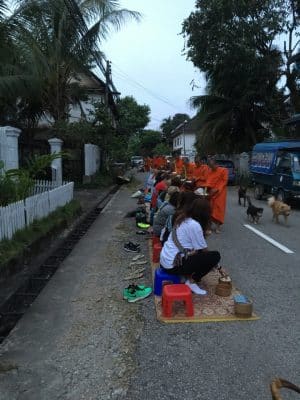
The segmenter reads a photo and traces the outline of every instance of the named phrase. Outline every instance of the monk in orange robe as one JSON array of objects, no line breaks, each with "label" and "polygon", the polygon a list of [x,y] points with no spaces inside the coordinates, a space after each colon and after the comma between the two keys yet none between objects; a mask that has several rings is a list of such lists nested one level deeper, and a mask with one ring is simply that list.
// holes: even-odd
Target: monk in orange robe
[{"label": "monk in orange robe", "polygon": [[152,159],[150,157],[146,157],[144,161],[144,168],[146,172],[149,172],[152,166]]},{"label": "monk in orange robe", "polygon": [[194,171],[195,165],[195,163],[191,162],[185,162],[183,168],[186,180],[193,180]]},{"label": "monk in orange robe", "polygon": [[175,160],[175,172],[179,175],[181,175],[183,171],[183,163],[184,165],[183,159],[178,156],[177,156]]},{"label": "monk in orange robe", "polygon": [[224,168],[218,166],[213,158],[209,158],[208,164],[211,170],[207,178],[206,184],[211,200],[211,216],[212,222],[216,223],[216,228],[215,232],[220,234],[220,227],[224,222],[225,217],[226,201],[227,190],[228,176],[228,169]]},{"label": "monk in orange robe", "polygon": [[193,174],[194,183],[196,188],[202,188],[206,187],[206,184],[207,178],[210,172],[210,169],[206,163],[206,159],[201,159],[197,158],[195,161],[195,165],[194,169]]}]

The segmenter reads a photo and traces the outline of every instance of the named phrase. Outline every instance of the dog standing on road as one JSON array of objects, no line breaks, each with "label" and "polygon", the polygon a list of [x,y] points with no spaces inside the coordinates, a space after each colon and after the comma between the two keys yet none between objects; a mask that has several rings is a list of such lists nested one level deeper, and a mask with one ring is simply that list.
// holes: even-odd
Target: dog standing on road
[{"label": "dog standing on road", "polygon": [[287,219],[290,214],[291,210],[291,207],[283,202],[278,200],[276,200],[274,196],[273,196],[268,199],[268,206],[272,208],[273,216],[272,220],[275,221],[277,222],[275,223],[279,223],[279,215],[283,215],[285,222],[286,225],[287,223]]},{"label": "dog standing on road", "polygon": [[244,207],[246,207],[247,191],[247,187],[239,186],[238,193],[238,202],[240,206],[241,204],[241,200],[243,197],[244,201]]},{"label": "dog standing on road", "polygon": [[250,198],[251,197],[247,196],[248,203],[247,214],[248,219],[251,218],[253,223],[256,224],[260,221],[259,220],[262,216],[263,212],[263,208],[254,206],[251,202]]}]

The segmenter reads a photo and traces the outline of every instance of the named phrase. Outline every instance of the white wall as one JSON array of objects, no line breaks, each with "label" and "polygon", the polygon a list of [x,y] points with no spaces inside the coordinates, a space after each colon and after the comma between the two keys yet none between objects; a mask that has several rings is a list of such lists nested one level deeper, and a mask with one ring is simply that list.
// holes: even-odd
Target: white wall
[{"label": "white wall", "polygon": [[177,150],[181,150],[181,154],[183,154],[184,144],[184,139],[185,141],[185,146],[186,154],[193,153],[197,152],[196,151],[194,146],[196,141],[196,135],[194,134],[188,133],[184,135],[182,134],[181,134],[177,136],[173,139],[173,151]]}]

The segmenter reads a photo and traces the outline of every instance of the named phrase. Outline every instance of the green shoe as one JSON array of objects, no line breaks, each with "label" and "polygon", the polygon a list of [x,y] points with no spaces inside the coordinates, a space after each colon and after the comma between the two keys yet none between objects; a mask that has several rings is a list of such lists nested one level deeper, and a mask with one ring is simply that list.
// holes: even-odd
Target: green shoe
[{"label": "green shoe", "polygon": [[142,285],[131,285],[127,287],[129,288],[124,289],[123,294],[123,298],[129,302],[136,302],[145,298],[149,296],[152,292],[152,288],[147,287]]},{"label": "green shoe", "polygon": [[138,224],[137,222],[137,227],[141,229],[148,229],[150,226],[151,225],[146,223],[140,222]]}]

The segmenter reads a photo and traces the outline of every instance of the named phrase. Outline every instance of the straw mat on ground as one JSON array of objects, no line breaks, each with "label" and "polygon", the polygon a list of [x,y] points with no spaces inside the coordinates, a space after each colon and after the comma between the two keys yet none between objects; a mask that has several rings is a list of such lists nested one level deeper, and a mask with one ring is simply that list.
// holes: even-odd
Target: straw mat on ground
[{"label": "straw mat on ground", "polygon": [[[259,319],[259,318],[254,312],[250,318],[241,318],[234,315],[234,303],[233,296],[241,293],[237,288],[233,287],[231,296],[227,297],[220,297],[215,294],[215,288],[218,282],[220,276],[218,272],[212,271],[201,280],[201,287],[207,291],[208,295],[205,296],[193,295],[194,315],[193,317],[185,317],[185,308],[183,302],[176,302],[173,306],[173,316],[170,318],[163,317],[162,312],[162,308],[161,297],[157,296],[154,296],[157,316],[158,320],[168,323],[215,322],[238,321],[251,321]],[[154,278],[154,271],[160,265],[151,262],[153,276]],[[150,255],[152,260],[152,251],[151,240],[150,243]]]}]

